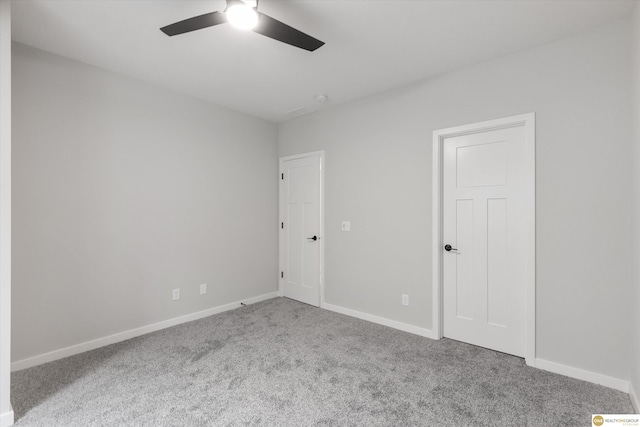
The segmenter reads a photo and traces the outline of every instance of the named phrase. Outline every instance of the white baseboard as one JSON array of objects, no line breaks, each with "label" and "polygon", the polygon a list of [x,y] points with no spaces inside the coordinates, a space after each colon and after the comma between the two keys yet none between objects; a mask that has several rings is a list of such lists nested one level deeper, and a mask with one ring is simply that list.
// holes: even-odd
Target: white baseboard
[{"label": "white baseboard", "polygon": [[548,361],[543,359],[535,358],[535,367],[540,369],[570,377],[601,385],[627,393],[630,393],[630,383],[629,381],[616,378],[565,365]]},{"label": "white baseboard", "polygon": [[[636,413],[640,413],[640,400],[630,381],[620,379],[549,361],[543,359],[535,358],[533,367],[569,377],[601,385],[630,394],[630,397],[635,408]],[[324,303],[321,308],[386,326],[432,339],[440,339],[433,330],[419,327],[350,309],[335,305]]]},{"label": "white baseboard", "polygon": [[338,313],[361,319],[386,326],[406,332],[433,339],[438,339],[437,335],[430,329],[423,328],[370,314],[357,311],[332,304],[324,303],[321,308]]},{"label": "white baseboard", "polygon": [[630,382],[629,387],[629,394],[636,414],[640,414],[640,400],[636,390],[635,389],[632,382]]},{"label": "white baseboard", "polygon": [[[17,371],[71,356],[153,332],[234,309],[239,308],[241,303],[252,304],[280,296],[278,291],[231,303],[167,320],[78,344],[21,360],[11,363],[11,371]],[[536,368],[601,385],[630,394],[636,413],[640,413],[640,400],[638,394],[629,381],[624,380],[537,358],[534,363]],[[331,304],[324,303],[321,308],[353,317],[432,339],[440,339],[433,330],[412,325],[378,316]],[[13,426],[14,418],[13,410],[0,415],[0,427]]]},{"label": "white baseboard", "polygon": [[53,361],[126,340],[160,330],[220,313],[234,309],[239,308],[242,303],[251,304],[274,298],[278,296],[278,292],[272,292],[267,294],[238,301],[182,316],[145,326],[125,331],[71,346],[13,362],[11,365],[11,371],[17,371]]},{"label": "white baseboard", "polygon": [[13,410],[10,410],[10,411],[0,414],[0,427],[5,427],[12,426],[14,423],[14,414]]},{"label": "white baseboard", "polygon": [[[640,413],[638,396],[629,381],[616,378],[549,361],[542,359],[536,358],[533,367],[570,377],[601,385],[627,393],[629,393],[636,412]],[[347,315],[422,336],[433,339],[440,339],[433,330],[419,327],[350,309],[335,305],[324,303],[321,308]]]}]

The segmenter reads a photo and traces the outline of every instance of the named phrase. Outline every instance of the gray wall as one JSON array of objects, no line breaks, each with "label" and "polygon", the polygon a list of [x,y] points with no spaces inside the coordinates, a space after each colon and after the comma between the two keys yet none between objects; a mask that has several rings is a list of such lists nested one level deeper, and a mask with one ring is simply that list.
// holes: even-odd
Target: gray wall
[{"label": "gray wall", "polygon": [[[630,349],[628,338],[631,304],[629,299],[632,263],[628,240],[631,221],[631,171],[630,22],[626,20],[586,33],[444,75],[412,85],[287,122],[279,127],[280,156],[322,149],[326,150],[326,302],[425,328],[431,328],[431,146],[433,130],[529,112],[537,113],[537,357],[621,379],[629,379]],[[351,220],[351,233],[340,232],[340,220]],[[411,307],[401,306],[401,293],[410,294]]]},{"label": "gray wall", "polygon": [[7,0],[0,0],[0,426],[13,424],[13,415],[10,402],[10,359],[11,337],[11,155],[11,11],[11,2]]},{"label": "gray wall", "polygon": [[[13,223],[13,361],[104,336],[277,290],[277,125],[222,108],[16,43],[13,67],[14,82]],[[173,288],[181,288],[182,297],[178,302],[171,299]],[[210,285],[206,296],[198,295],[200,282]]]},{"label": "gray wall", "polygon": [[[637,0],[632,18],[633,26],[633,54],[634,66],[633,70],[634,96],[634,108],[635,142],[634,146],[635,150],[634,156],[635,188],[633,193],[635,202],[634,219],[634,248],[633,257],[635,269],[634,272],[634,283],[635,291],[631,309],[635,315],[632,325],[632,340],[633,346],[632,359],[632,373],[631,378],[632,386],[636,394],[636,397],[640,397],[640,313],[638,307],[640,307],[640,1]],[[640,406],[635,409],[640,412]]]}]

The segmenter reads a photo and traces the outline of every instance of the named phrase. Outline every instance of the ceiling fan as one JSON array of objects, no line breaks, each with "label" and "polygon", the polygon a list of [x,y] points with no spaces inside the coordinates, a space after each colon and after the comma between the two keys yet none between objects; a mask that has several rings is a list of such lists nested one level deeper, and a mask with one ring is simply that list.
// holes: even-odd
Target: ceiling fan
[{"label": "ceiling fan", "polygon": [[313,52],[325,43],[273,18],[257,10],[257,0],[253,2],[248,0],[226,0],[226,8],[222,11],[212,12],[191,18],[160,28],[167,36],[173,36],[229,22],[231,24],[238,28],[255,32],[287,44]]}]

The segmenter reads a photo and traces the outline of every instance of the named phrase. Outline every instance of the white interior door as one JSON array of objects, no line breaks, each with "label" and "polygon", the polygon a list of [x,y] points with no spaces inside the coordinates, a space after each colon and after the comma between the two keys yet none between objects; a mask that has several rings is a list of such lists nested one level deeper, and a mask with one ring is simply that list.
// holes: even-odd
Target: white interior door
[{"label": "white interior door", "polygon": [[526,151],[524,126],[508,128],[450,137],[443,141],[442,233],[443,241],[442,255],[443,277],[444,336],[476,345],[519,356],[524,357],[526,344],[526,286],[527,254],[525,228],[527,202],[525,186],[527,182],[525,162]]},{"label": "white interior door", "polygon": [[322,157],[320,153],[298,157],[281,159],[281,166],[281,280],[281,287],[282,295],[314,306],[320,307],[321,261],[321,207],[321,173]]}]

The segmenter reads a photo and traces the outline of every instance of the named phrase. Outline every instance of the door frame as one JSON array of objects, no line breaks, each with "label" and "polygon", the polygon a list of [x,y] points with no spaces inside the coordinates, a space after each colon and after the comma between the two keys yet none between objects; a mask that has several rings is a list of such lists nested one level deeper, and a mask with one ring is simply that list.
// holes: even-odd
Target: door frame
[{"label": "door frame", "polygon": [[448,138],[507,128],[523,126],[525,131],[525,220],[526,228],[525,232],[526,262],[525,305],[526,309],[525,320],[525,360],[527,365],[535,367],[536,323],[536,277],[535,208],[535,113],[519,115],[433,131],[432,213],[432,329],[438,340],[443,337],[443,297],[442,232],[443,220],[442,215],[443,199],[443,142]]},{"label": "door frame", "polygon": [[283,297],[283,279],[280,274],[284,269],[284,234],[280,225],[283,220],[283,209],[284,199],[281,175],[284,170],[284,162],[309,157],[319,156],[320,160],[319,171],[320,175],[319,184],[319,223],[319,234],[318,238],[319,248],[319,276],[318,280],[319,286],[319,294],[320,308],[323,308],[325,303],[324,280],[324,268],[325,250],[324,239],[325,235],[324,212],[325,198],[324,194],[325,182],[324,180],[325,150],[304,153],[282,157],[279,158],[279,171],[278,175],[279,201],[278,227],[279,233],[279,247],[278,296]]}]

